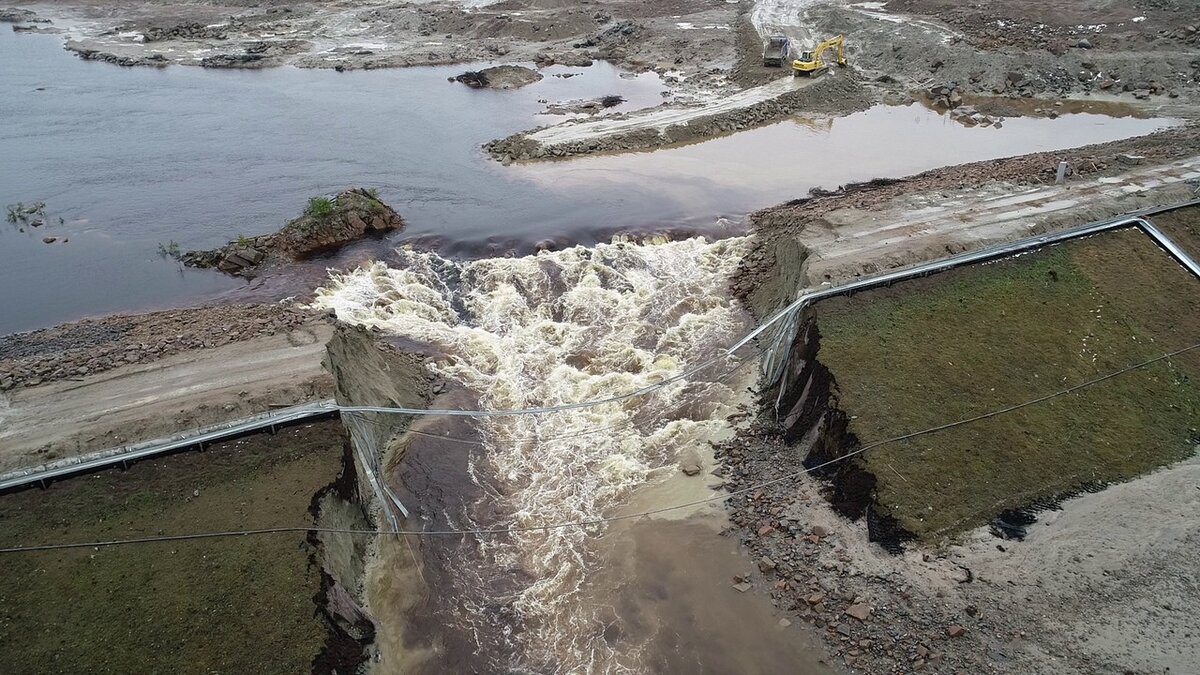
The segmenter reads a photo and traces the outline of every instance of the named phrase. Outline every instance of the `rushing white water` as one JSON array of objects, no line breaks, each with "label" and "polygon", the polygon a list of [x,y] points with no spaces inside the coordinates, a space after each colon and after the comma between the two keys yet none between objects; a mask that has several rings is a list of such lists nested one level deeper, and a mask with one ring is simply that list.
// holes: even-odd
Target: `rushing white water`
[{"label": "rushing white water", "polygon": [[[718,353],[746,329],[747,318],[726,289],[742,251],[741,238],[711,243],[698,239],[636,243],[622,241],[519,258],[501,258],[455,263],[426,252],[405,249],[396,268],[377,263],[334,278],[318,294],[315,306],[334,309],[340,318],[438,347],[449,356],[431,367],[477,393],[486,408],[527,408],[605,398],[656,383]],[[531,526],[603,518],[638,487],[678,472],[679,455],[725,426],[732,394],[720,380],[734,364],[727,363],[702,376],[709,382],[679,382],[629,401],[552,414],[487,419],[479,425],[485,449],[470,468],[488,503],[475,512],[453,516],[460,526]],[[603,526],[525,531],[508,537],[479,539],[478,549],[490,570],[463,567],[469,597],[462,599],[461,621],[477,624],[476,632],[508,632],[508,651],[519,655],[507,668],[545,672],[603,672],[636,667],[625,654],[617,659],[602,637],[603,626],[595,608],[579,607],[578,598],[595,560],[587,543]],[[520,626],[485,624],[489,576],[515,571],[520,591],[505,600]]]}]

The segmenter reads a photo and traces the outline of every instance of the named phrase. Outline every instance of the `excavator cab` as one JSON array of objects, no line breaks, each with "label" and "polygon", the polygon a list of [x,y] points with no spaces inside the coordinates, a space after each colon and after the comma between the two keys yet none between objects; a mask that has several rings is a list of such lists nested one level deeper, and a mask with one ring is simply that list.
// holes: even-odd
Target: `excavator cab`
[{"label": "excavator cab", "polygon": [[836,64],[843,67],[847,64],[844,47],[844,36],[838,36],[820,43],[815,49],[802,51],[798,59],[794,60],[792,66],[794,76],[817,76],[826,70],[827,66],[823,59],[824,52],[829,49],[836,48]]}]

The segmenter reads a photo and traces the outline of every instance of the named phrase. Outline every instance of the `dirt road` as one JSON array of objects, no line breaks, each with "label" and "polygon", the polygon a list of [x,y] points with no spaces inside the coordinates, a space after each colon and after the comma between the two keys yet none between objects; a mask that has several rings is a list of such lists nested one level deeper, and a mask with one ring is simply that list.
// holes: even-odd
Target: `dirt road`
[{"label": "dirt road", "polygon": [[184,430],[269,410],[273,407],[329,397],[332,392],[331,380],[320,364],[332,329],[323,323],[281,335],[267,336],[210,349],[188,351],[145,364],[132,364],[76,380],[65,380],[0,394],[0,470],[14,469],[60,458],[150,439]]},{"label": "dirt road", "polygon": [[[947,251],[972,249],[1037,233],[1060,214],[1074,211],[1085,222],[1098,212],[1110,211],[1114,214],[1136,210],[1149,204],[1142,199],[1153,191],[1177,195],[1176,201],[1188,200],[1194,189],[1191,183],[1200,178],[1200,155],[1185,160],[1133,170],[1118,177],[1107,177],[1044,187],[1016,188],[1000,185],[956,192],[910,196],[904,205],[881,211],[835,210],[824,215],[828,227],[807,229],[800,239],[810,253],[805,266],[813,283],[844,281],[877,270],[898,267],[942,255]],[[1152,199],[1158,204],[1172,201],[1161,193]]]},{"label": "dirt road", "polygon": [[671,126],[688,124],[700,118],[726,113],[777,97],[811,84],[815,81],[796,78],[782,78],[768,84],[743,90],[701,105],[682,107],[659,107],[628,114],[619,118],[613,117],[581,122],[570,122],[548,127],[528,134],[528,138],[546,147],[551,147],[579,141],[586,141],[644,129],[648,130],[661,131]]},{"label": "dirt road", "polygon": [[815,4],[818,0],[758,0],[750,14],[751,22],[760,37],[764,39],[770,36],[785,35],[791,40],[793,54],[812,45],[814,36],[807,25],[803,22],[802,16],[805,9]]}]

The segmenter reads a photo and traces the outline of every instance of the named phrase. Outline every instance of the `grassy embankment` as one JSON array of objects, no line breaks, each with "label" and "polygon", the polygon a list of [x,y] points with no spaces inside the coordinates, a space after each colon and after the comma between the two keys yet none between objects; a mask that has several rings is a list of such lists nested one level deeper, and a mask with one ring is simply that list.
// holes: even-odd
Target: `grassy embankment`
[{"label": "grassy embankment", "polygon": [[[822,339],[819,357],[835,376],[839,407],[851,416],[850,429],[863,444],[969,417],[1039,397],[1155,357],[1200,342],[1200,284],[1138,231],[1122,231],[987,265],[963,269],[886,289],[821,303],[817,310]],[[1086,485],[1127,479],[1191,455],[1200,437],[1200,353],[1198,349],[1076,392],[1007,414],[871,450],[861,460],[876,478],[878,503],[911,532],[926,540],[986,523],[1000,511],[1067,494]]]},{"label": "grassy embankment", "polygon": [[1154,224],[1183,249],[1190,256],[1195,260],[1200,260],[1200,207],[1192,207],[1185,209],[1181,209],[1154,216],[1151,219]]},{"label": "grassy embankment", "polygon": [[[316,615],[313,599],[320,586],[320,572],[310,564],[303,533],[140,544],[107,548],[4,554],[5,583],[0,590],[0,671],[11,673],[57,672],[264,673],[307,673],[325,641],[326,629]],[[0,497],[0,546],[100,540],[169,534],[312,524],[308,510],[313,494],[336,479],[341,467],[343,435],[337,421],[282,430],[277,436],[257,435],[194,452],[136,464],[126,472],[114,470]]]}]

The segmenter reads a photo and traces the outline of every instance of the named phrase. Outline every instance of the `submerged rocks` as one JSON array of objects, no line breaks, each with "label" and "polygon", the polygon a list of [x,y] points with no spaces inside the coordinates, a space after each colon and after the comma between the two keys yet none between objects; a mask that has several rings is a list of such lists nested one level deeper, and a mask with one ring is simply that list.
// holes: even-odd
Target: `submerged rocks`
[{"label": "submerged rocks", "polygon": [[274,234],[250,238],[243,237],[220,248],[207,251],[190,251],[179,257],[182,263],[191,267],[214,268],[232,275],[250,277],[256,276],[261,266],[272,261],[283,262],[305,259],[317,253],[334,250],[370,234],[394,231],[404,227],[403,219],[371,192],[361,189],[352,189],[343,192],[333,199],[315,198],[311,200],[304,215],[291,221]]},{"label": "submerged rocks", "polygon": [[478,71],[467,71],[451,79],[473,88],[516,89],[541,80],[543,76],[535,70],[523,66],[513,65],[501,65],[483,69]]}]

